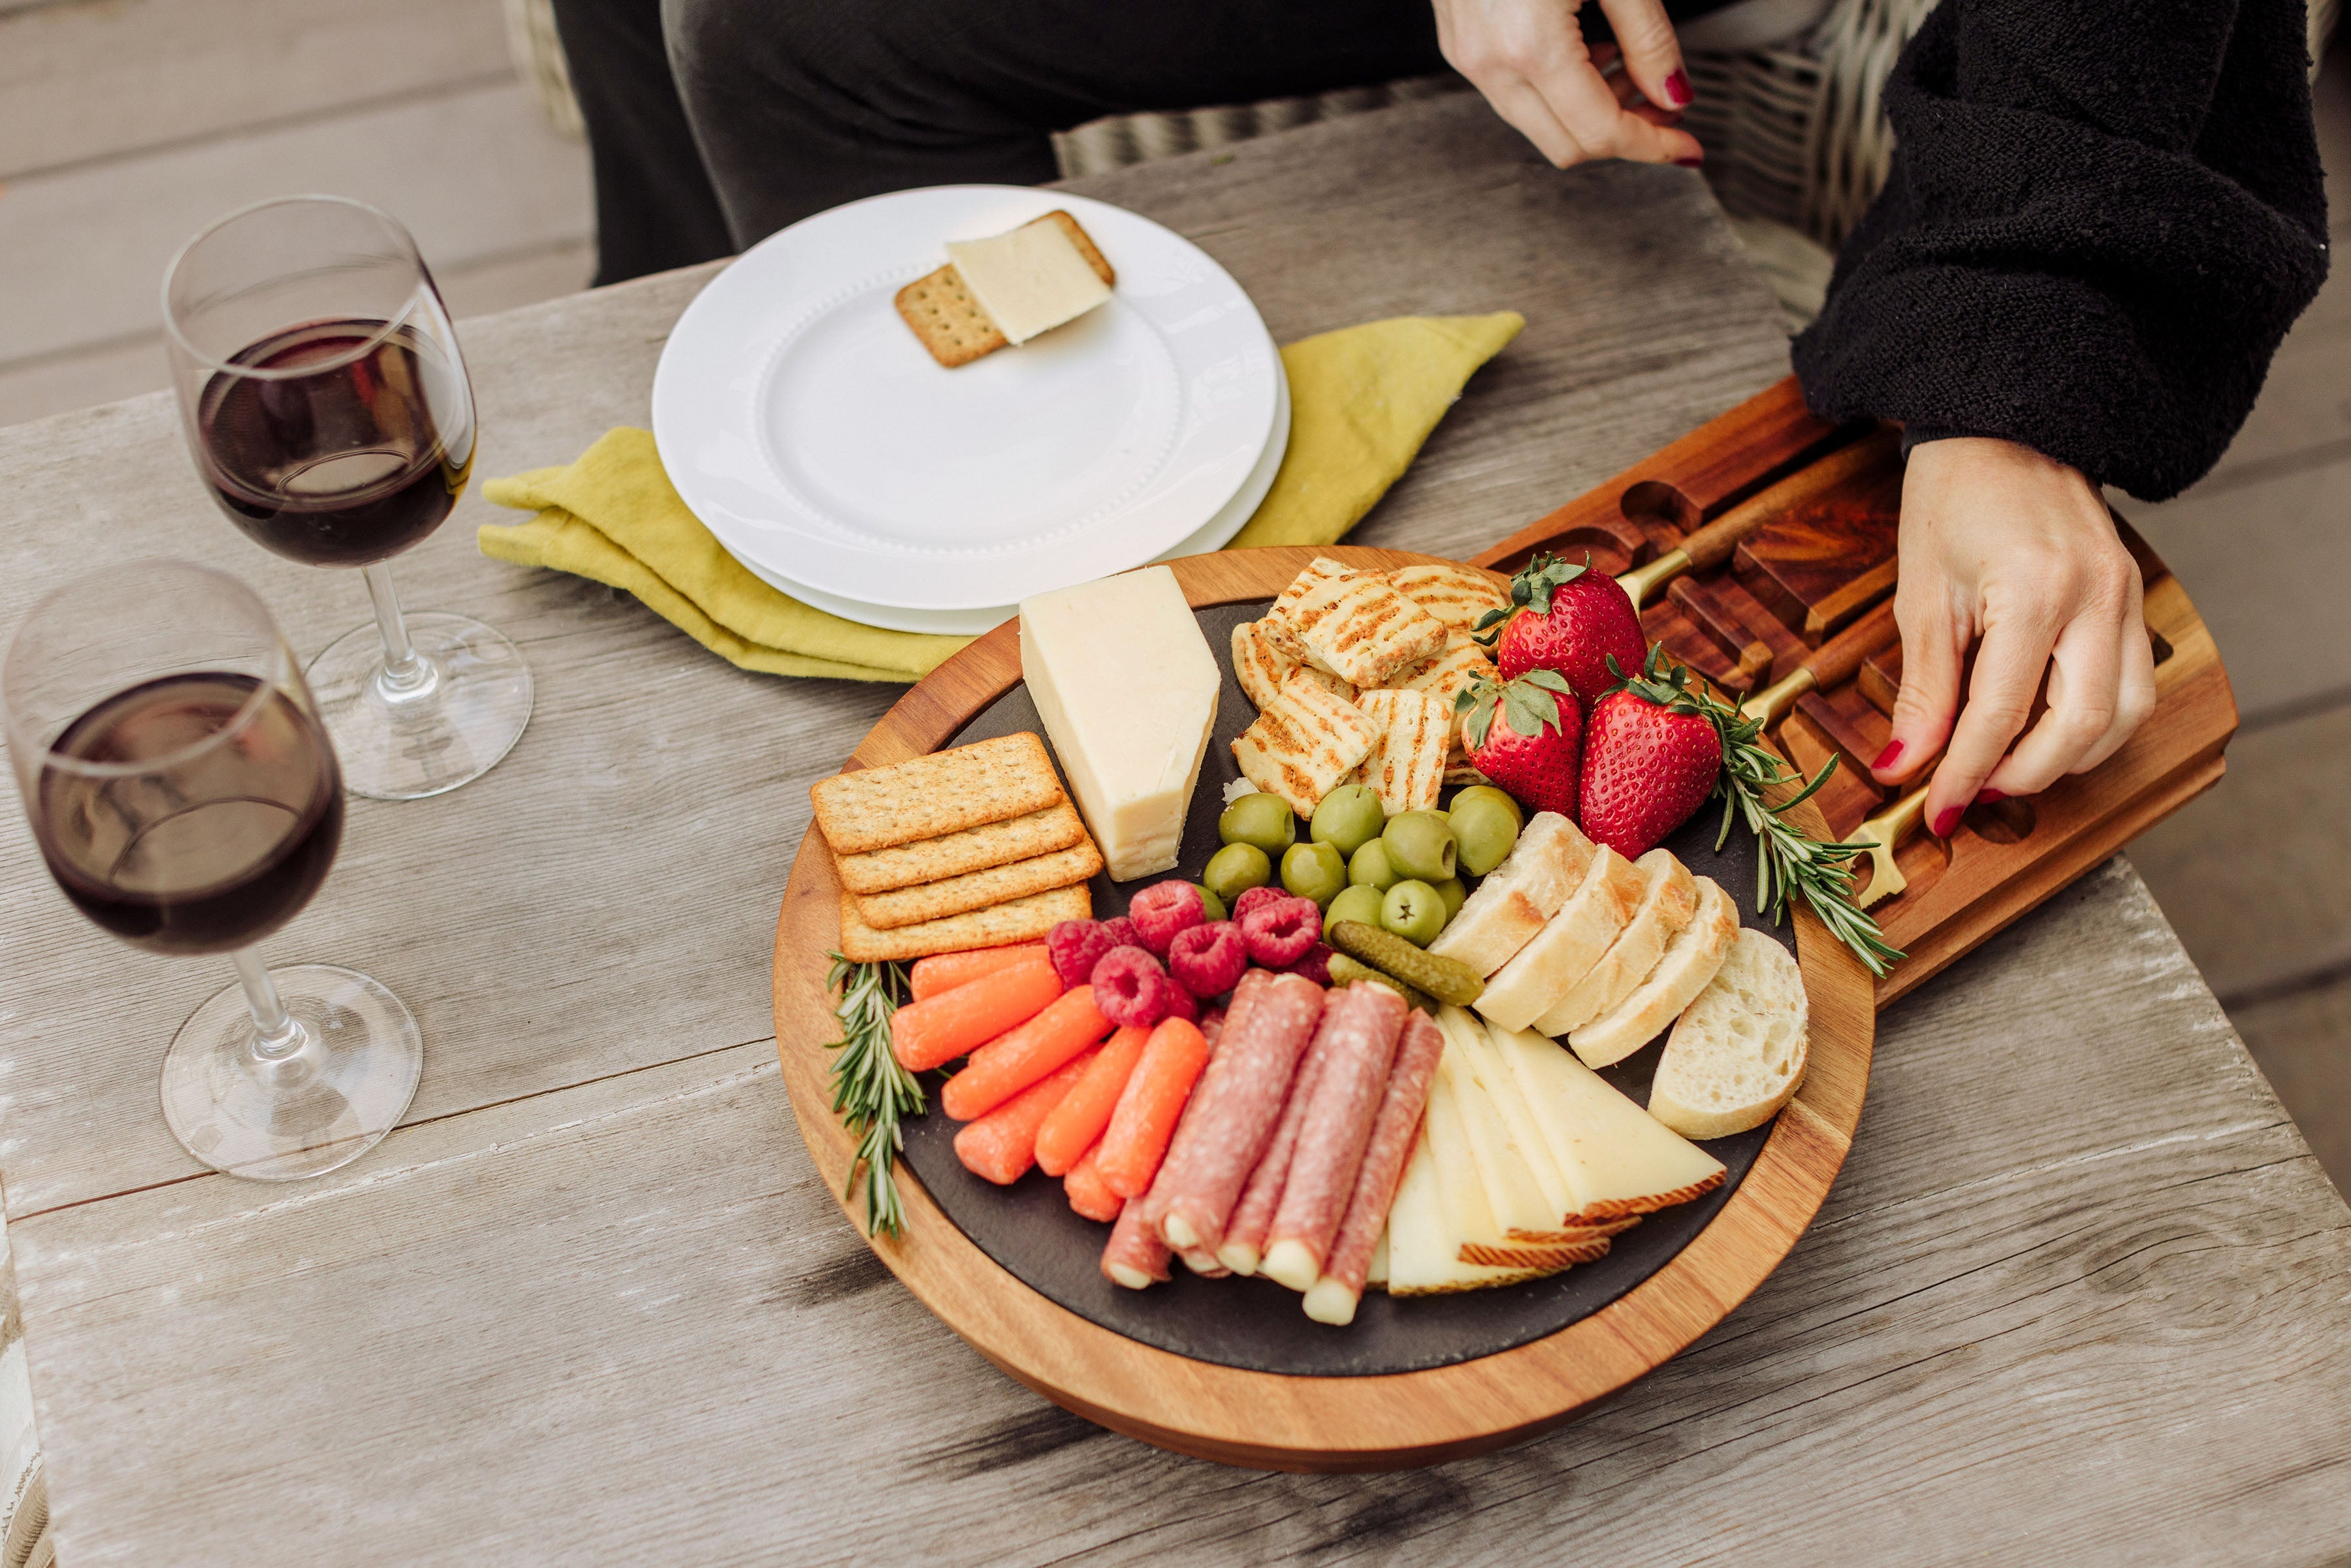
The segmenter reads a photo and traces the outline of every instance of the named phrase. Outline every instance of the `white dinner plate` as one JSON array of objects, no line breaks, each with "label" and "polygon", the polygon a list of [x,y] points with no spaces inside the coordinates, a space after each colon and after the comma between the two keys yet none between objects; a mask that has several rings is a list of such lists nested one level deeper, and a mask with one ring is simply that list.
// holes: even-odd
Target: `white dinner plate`
[{"label": "white dinner plate", "polygon": [[[682,315],[663,352],[653,390],[653,431],[664,466],[684,500],[737,557],[814,592],[866,606],[914,611],[983,611],[1147,562],[1175,549],[1223,511],[1262,457],[1279,390],[1278,354],[1255,308],[1228,273],[1187,240],[1133,213],[1078,195],[1021,187],[956,186],[893,193],[819,214],[761,241],[713,280]],[[950,371],[933,361],[893,308],[896,289],[943,264],[945,241],[1004,232],[1058,206],[1072,212],[1118,272],[1113,298],[1064,328]]]},{"label": "white dinner plate", "polygon": [[[907,632],[974,636],[990,630],[1017,614],[1017,604],[962,611],[925,611],[871,605],[820,592],[737,553],[737,562],[770,585],[815,608],[868,625]],[[1286,378],[1276,358],[1277,400],[1270,431],[1259,464],[1229,502],[1203,528],[1155,559],[1169,559],[1221,549],[1246,525],[1270,489],[1286,451],[1290,433],[1291,406]]]}]

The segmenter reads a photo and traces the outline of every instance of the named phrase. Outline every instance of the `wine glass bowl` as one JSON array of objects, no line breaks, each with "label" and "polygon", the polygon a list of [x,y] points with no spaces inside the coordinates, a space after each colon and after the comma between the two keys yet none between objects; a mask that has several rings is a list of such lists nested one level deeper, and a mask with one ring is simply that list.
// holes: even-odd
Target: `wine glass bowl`
[{"label": "wine glass bowl", "polygon": [[362,569],[378,623],[340,638],[310,664],[308,678],[355,794],[411,800],[452,789],[492,768],[519,737],[532,710],[532,679],[513,643],[476,621],[441,612],[402,613],[385,563],[431,536],[449,516],[471,476],[476,427],[473,396],[453,325],[410,235],[384,213],[341,197],[305,196],[268,201],[227,215],[191,240],[169,267],[162,295],[166,333],[187,440],[198,471],[225,516],[266,549],[305,564]]}]

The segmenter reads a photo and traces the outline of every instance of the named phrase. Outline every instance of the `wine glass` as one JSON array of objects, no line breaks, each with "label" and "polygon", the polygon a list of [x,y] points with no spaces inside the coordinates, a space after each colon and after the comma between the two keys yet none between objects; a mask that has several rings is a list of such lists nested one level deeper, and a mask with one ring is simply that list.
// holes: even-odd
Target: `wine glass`
[{"label": "wine glass", "polygon": [[468,479],[476,437],[472,393],[451,322],[411,236],[396,220],[361,203],[326,195],[267,200],[227,215],[187,242],[167,271],[162,300],[174,381],[195,465],[227,517],[265,549],[306,564],[361,568],[377,617],[376,635],[360,627],[332,643],[308,664],[308,677],[354,793],[388,800],[423,798],[455,789],[490,769],[519,738],[533,707],[533,679],[513,643],[475,620],[444,612],[402,613],[385,562],[431,535],[449,515]]},{"label": "wine glass", "polygon": [[0,709],[19,792],[39,849],[61,891],[94,923],[133,945],[165,954],[231,953],[241,982],[209,998],[182,1026],[164,1058],[161,1101],[171,1131],[197,1160],[225,1174],[265,1180],[294,1180],[335,1169],[373,1145],[405,1113],[422,1069],[421,1035],[413,1016],[383,985],[353,970],[319,964],[265,970],[253,946],[298,914],[324,881],[340,841],[345,809],[338,761],[295,658],[259,599],[233,577],[187,563],[147,560],[84,576],[51,593],[32,611],[0,661]]}]

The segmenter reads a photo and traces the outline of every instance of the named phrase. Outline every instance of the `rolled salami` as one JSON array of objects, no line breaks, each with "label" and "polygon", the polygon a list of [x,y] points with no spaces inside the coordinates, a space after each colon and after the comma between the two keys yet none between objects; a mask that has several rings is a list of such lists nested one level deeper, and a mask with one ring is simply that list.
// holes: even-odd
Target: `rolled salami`
[{"label": "rolled salami", "polygon": [[[1169,1189],[1165,1183],[1165,1166],[1164,1157],[1146,1193],[1134,1202],[1141,1204],[1141,1221],[1156,1238]],[[1199,1024],[1212,1062],[1217,1052],[1229,1009],[1210,1009],[1202,1015]],[[1229,998],[1234,1006],[1270,977],[1267,971],[1252,967],[1245,972]],[[1200,1101],[1196,1082],[1195,1090],[1186,1102],[1170,1138],[1170,1145],[1196,1114]]]},{"label": "rolled salami", "polygon": [[1371,1131],[1340,1228],[1323,1264],[1322,1275],[1305,1294],[1304,1310],[1312,1320],[1342,1327],[1352,1322],[1405,1164],[1412,1152],[1444,1043],[1443,1036],[1428,1015],[1414,1009],[1405,1019],[1380,1107]]},{"label": "rolled salami", "polygon": [[1251,988],[1236,990],[1217,1051],[1195,1088],[1190,1114],[1179,1124],[1161,1170],[1166,1197],[1157,1210],[1160,1234],[1176,1252],[1213,1253],[1244,1186],[1272,1138],[1293,1076],[1321,1018],[1325,991],[1302,977],[1279,973]]},{"label": "rolled salami", "polygon": [[1263,1273],[1301,1293],[1314,1286],[1349,1205],[1364,1154],[1384,1100],[1408,1007],[1399,993],[1371,982],[1360,981],[1330,994],[1312,1051],[1322,1058],[1297,1135],[1263,1257]]},{"label": "rolled salami", "polygon": [[1311,1090],[1327,1052],[1326,1041],[1331,1032],[1331,1016],[1327,1000],[1325,1013],[1297,1071],[1270,1144],[1248,1179],[1216,1252],[1219,1261],[1232,1272],[1247,1276],[1256,1273],[1279,1205],[1286,1175],[1297,1144]]},{"label": "rolled salami", "polygon": [[1126,1200],[1105,1246],[1101,1263],[1102,1273],[1116,1285],[1138,1291],[1170,1278],[1169,1262],[1171,1254],[1156,1234],[1143,1220],[1142,1199]]}]

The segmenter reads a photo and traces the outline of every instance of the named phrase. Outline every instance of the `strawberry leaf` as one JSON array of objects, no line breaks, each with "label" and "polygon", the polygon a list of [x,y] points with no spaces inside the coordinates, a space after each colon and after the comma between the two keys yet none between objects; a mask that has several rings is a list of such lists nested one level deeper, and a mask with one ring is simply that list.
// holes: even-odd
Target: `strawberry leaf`
[{"label": "strawberry leaf", "polygon": [[1458,708],[1466,702],[1468,716],[1464,726],[1465,739],[1473,750],[1483,747],[1489,732],[1494,708],[1499,692],[1490,683],[1480,683],[1474,696],[1466,690],[1457,699]]},{"label": "strawberry leaf", "polygon": [[1555,696],[1542,686],[1525,678],[1511,682],[1504,690],[1503,702],[1507,721],[1513,731],[1530,738],[1538,737],[1545,727],[1563,732]]},{"label": "strawberry leaf", "polygon": [[1582,565],[1571,564],[1546,552],[1538,552],[1525,568],[1513,576],[1511,591],[1514,603],[1527,608],[1538,614],[1549,613],[1552,591],[1584,574],[1589,569],[1589,552]]}]

